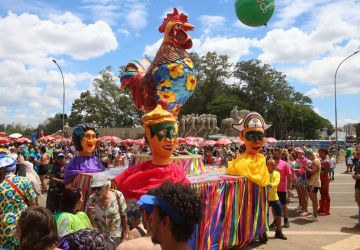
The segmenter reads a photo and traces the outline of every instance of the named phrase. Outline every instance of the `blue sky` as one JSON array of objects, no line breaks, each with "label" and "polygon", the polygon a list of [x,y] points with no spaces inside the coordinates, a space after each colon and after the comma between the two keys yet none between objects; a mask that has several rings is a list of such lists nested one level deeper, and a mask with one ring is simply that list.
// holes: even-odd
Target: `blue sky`
[{"label": "blue sky", "polygon": [[[76,1],[70,0],[35,1],[13,0],[0,0],[0,85],[3,94],[0,100],[0,121],[36,125],[47,117],[62,111],[62,84],[60,74],[50,59],[56,59],[62,68],[65,76],[66,92],[66,112],[70,113],[71,103],[83,91],[90,88],[92,79],[106,66],[111,65],[116,73],[119,67],[134,59],[140,58],[145,54],[154,56],[161,42],[162,36],[157,30],[165,15],[175,7],[188,15],[190,21],[196,28],[191,34],[194,46],[192,50],[200,54],[212,51],[229,55],[231,62],[257,58],[283,72],[288,76],[288,80],[294,88],[312,98],[314,110],[329,120],[334,122],[334,74],[337,66],[342,59],[360,49],[360,0],[327,0],[299,1],[287,0],[275,1],[276,6],[274,14],[267,27],[250,28],[240,23],[235,15],[234,0],[105,0],[101,1],[89,0]],[[360,53],[344,63],[340,68],[337,79],[338,93],[338,121],[340,125],[350,122],[360,122],[360,117],[356,108],[360,98]]]}]

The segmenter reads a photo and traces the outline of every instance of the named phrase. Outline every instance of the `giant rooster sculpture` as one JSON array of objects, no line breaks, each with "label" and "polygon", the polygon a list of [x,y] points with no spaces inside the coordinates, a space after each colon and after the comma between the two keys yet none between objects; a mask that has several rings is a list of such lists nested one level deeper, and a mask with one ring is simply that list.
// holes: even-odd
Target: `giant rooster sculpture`
[{"label": "giant rooster sculpture", "polygon": [[192,48],[192,39],[186,32],[194,30],[194,26],[189,23],[187,16],[182,13],[180,15],[175,7],[172,13],[168,14],[159,28],[159,32],[164,33],[164,39],[154,59],[151,63],[146,59],[136,60],[127,64],[121,78],[121,88],[122,92],[126,88],[130,89],[131,96],[134,101],[137,108],[142,109],[148,112],[152,110],[159,104],[165,109],[177,116],[182,106],[192,94],[196,86],[196,70],[194,69],[192,60],[186,50]]}]

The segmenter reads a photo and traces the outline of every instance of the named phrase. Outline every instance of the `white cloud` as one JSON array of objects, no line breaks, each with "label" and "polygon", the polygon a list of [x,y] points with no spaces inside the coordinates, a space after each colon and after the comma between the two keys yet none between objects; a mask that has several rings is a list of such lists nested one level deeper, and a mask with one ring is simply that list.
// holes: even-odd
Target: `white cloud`
[{"label": "white cloud", "polygon": [[271,26],[279,28],[285,28],[290,27],[295,23],[297,18],[303,14],[307,13],[317,5],[322,0],[303,1],[283,0],[277,2],[276,5],[274,16],[276,15],[277,21],[274,22]]},{"label": "white cloud", "polygon": [[224,25],[226,20],[226,18],[222,16],[203,15],[202,15],[199,17],[200,23],[201,21],[202,26],[207,27],[220,27]]},{"label": "white cloud", "polygon": [[[360,119],[345,118],[341,118],[339,119],[338,120],[338,127],[343,127],[344,125],[358,123],[360,122]],[[335,124],[335,122],[331,122],[334,124]]]},{"label": "white cloud", "polygon": [[240,60],[242,56],[250,54],[250,48],[252,44],[252,40],[247,38],[241,37],[225,37],[217,36],[213,37],[207,36],[200,39],[193,39],[194,46],[192,50],[202,55],[206,54],[208,52],[217,52],[218,54],[225,55],[229,56],[229,60],[232,62],[236,62]]},{"label": "white cloud", "polygon": [[[1,32],[0,41],[0,86],[3,94],[0,100],[0,110],[6,110],[0,117],[3,122],[12,122],[36,125],[54,113],[62,112],[62,78],[56,65],[52,63],[52,59],[66,55],[75,60],[86,60],[90,58],[94,58],[114,49],[118,46],[116,38],[109,25],[102,21],[98,21],[92,24],[85,24],[76,16],[69,12],[61,14],[50,14],[48,19],[44,19],[34,14],[25,13],[18,15],[10,12],[6,17],[0,17],[0,28]],[[64,75],[66,94],[65,112],[69,113],[71,105],[74,99],[79,97],[80,92],[88,88],[94,76],[87,72],[69,72],[65,70]],[[73,63],[70,59],[59,59],[58,62],[63,70]]]},{"label": "white cloud", "polygon": [[[321,58],[322,59],[315,60],[306,65],[288,71],[288,75],[313,86],[313,88],[304,94],[314,97],[320,97],[334,94],[334,77],[336,69],[340,62],[355,50],[348,50],[339,55]],[[338,70],[337,79],[337,92],[343,94],[356,94],[360,93],[360,74],[359,76],[360,68],[360,56],[356,54],[355,56],[346,61]]]},{"label": "white cloud", "polygon": [[20,61],[30,65],[39,64],[45,65],[49,63],[49,55],[55,55],[66,54],[75,59],[82,60],[97,57],[118,47],[118,43],[109,25],[101,21],[87,25],[70,13],[66,13],[60,16],[52,16],[50,20],[41,20],[38,16],[26,13],[19,15],[10,13],[5,17],[0,19],[0,28],[1,32],[0,41],[0,58]]},{"label": "white cloud", "polygon": [[[277,64],[278,69],[285,72],[290,77],[312,87],[306,94],[312,97],[321,97],[329,95],[333,95],[334,89],[333,85],[334,81],[334,76],[336,68],[343,59],[355,51],[360,49],[360,12],[358,11],[359,1],[354,0],[344,1],[335,1],[327,2],[322,0],[318,0],[311,3],[299,2],[304,7],[297,13],[294,12],[284,19],[285,20],[300,18],[304,20],[303,25],[287,29],[275,29],[268,32],[266,36],[253,43],[263,51],[258,57],[266,63]],[[360,69],[360,56],[356,55],[341,66],[337,79],[337,89],[339,94],[356,94],[360,93],[360,76],[358,73]],[[304,6],[308,4],[313,4],[312,9],[306,11]],[[286,1],[285,6],[293,6],[293,1]]]},{"label": "white cloud", "polygon": [[331,51],[335,48],[337,44],[341,42],[347,38],[351,38],[356,30],[354,26],[339,22],[338,24],[333,26],[331,30],[326,25],[320,24],[315,30],[310,33],[307,33],[298,28],[293,27],[287,30],[279,29],[275,29],[268,32],[266,36],[256,44],[264,51],[258,58],[266,62],[305,62],[314,59]]},{"label": "white cloud", "polygon": [[119,24],[119,23],[134,30],[139,30],[144,28],[147,24],[147,18],[148,14],[147,9],[147,2],[143,0],[133,1],[135,0],[121,0],[123,1],[111,0],[100,1],[92,0],[81,0],[84,6],[80,7],[85,10],[89,10],[92,14],[91,16],[96,20],[102,20],[111,25],[115,26]]},{"label": "white cloud", "polygon": [[131,6],[129,11],[126,15],[125,18],[129,26],[135,30],[139,30],[147,26],[147,12],[145,6],[141,3],[138,4],[135,4]]},{"label": "white cloud", "polygon": [[[193,51],[201,55],[203,55],[209,52],[216,52],[221,55],[225,55],[229,56],[229,60],[232,62],[236,62],[240,60],[241,56],[249,54],[250,52],[249,50],[253,40],[249,39],[240,37],[223,37],[219,36],[215,37],[205,36],[198,39],[193,39],[193,48],[189,50]],[[162,38],[152,44],[145,46],[144,54],[154,57],[160,46],[162,42]]]},{"label": "white cloud", "polygon": [[[34,124],[47,118],[51,112],[62,112],[62,79],[60,73],[54,64],[54,69],[49,70],[39,67],[27,67],[20,62],[9,61],[0,62],[0,79],[2,79],[0,86],[3,94],[0,100],[0,107],[4,108],[11,111],[4,121],[11,121],[20,122],[24,124]],[[78,98],[81,91],[76,84],[80,82],[90,82],[95,76],[85,72],[83,73],[65,73],[64,78],[66,94],[66,113],[70,108],[71,104],[75,98]],[[22,117],[27,117],[27,119],[19,119]]]},{"label": "white cloud", "polygon": [[127,37],[131,34],[130,33],[127,29],[119,28],[118,31],[121,35],[122,34]]},{"label": "white cloud", "polygon": [[160,39],[155,42],[155,43],[148,45],[145,46],[144,56],[145,55],[147,55],[151,57],[155,57],[156,54],[162,43],[163,39],[164,38],[160,38]]},{"label": "white cloud", "polygon": [[207,15],[203,15],[199,17],[202,27],[202,36],[205,36],[211,33],[215,33],[217,30],[222,29],[226,21],[226,18],[222,16],[215,16]]}]

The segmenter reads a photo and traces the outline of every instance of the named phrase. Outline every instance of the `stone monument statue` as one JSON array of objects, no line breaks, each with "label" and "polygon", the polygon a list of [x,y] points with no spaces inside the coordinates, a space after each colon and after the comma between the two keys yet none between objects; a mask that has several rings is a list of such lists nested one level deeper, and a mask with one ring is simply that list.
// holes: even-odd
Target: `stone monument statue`
[{"label": "stone monument statue", "polygon": [[196,136],[197,137],[204,137],[207,135],[212,134],[219,133],[220,129],[217,126],[217,120],[216,115],[208,114],[194,115],[196,114],[186,114],[188,115],[184,115],[180,118],[179,125],[179,133],[180,137]]},{"label": "stone monument statue", "polygon": [[234,129],[233,130],[232,124],[236,124],[250,112],[251,111],[245,110],[238,110],[238,108],[236,105],[230,112],[230,118],[226,118],[222,120],[221,125],[221,133],[227,136],[232,137],[236,137],[238,136],[238,132]]}]

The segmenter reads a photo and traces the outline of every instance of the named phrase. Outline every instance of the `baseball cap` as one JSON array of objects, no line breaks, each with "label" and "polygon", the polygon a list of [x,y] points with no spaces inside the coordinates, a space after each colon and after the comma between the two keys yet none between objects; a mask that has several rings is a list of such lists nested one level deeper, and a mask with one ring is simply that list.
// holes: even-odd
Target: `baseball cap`
[{"label": "baseball cap", "polygon": [[180,223],[182,222],[184,218],[179,211],[176,210],[169,201],[161,199],[158,199],[156,196],[152,195],[143,195],[137,203],[140,206],[144,206],[146,211],[147,211],[150,215],[152,211],[149,213],[149,205],[154,206],[154,205],[160,207],[165,213],[167,215],[176,223]]},{"label": "baseball cap", "polygon": [[60,152],[55,156],[58,158],[65,158],[65,155],[61,152]]},{"label": "baseball cap", "polygon": [[304,153],[304,151],[299,147],[297,147],[293,150],[297,153],[305,154]]},{"label": "baseball cap", "polygon": [[0,168],[2,168],[7,167],[7,171],[11,171],[16,168],[16,162],[13,158],[9,157],[5,157],[0,159]]},{"label": "baseball cap", "polygon": [[305,150],[305,154],[308,155],[313,155],[314,153],[314,151],[310,149],[306,149],[308,150]]}]

